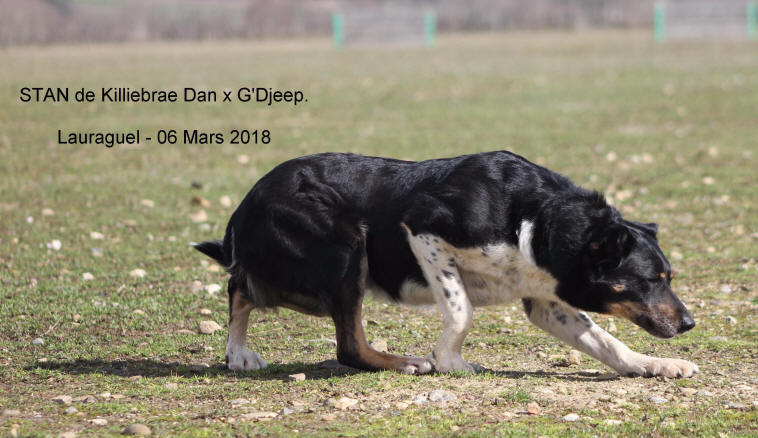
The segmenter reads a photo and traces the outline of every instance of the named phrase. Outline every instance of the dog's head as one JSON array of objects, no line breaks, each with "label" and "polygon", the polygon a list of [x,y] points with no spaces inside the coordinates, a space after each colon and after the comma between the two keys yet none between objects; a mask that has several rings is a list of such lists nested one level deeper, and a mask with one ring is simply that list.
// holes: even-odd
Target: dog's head
[{"label": "dog's head", "polygon": [[696,325],[691,315],[671,289],[672,270],[668,261],[659,247],[657,239],[657,225],[616,219],[594,227],[589,231],[589,238],[582,253],[581,268],[586,294],[582,300],[596,311],[628,319],[655,336],[663,338],[669,338],[692,329]]}]

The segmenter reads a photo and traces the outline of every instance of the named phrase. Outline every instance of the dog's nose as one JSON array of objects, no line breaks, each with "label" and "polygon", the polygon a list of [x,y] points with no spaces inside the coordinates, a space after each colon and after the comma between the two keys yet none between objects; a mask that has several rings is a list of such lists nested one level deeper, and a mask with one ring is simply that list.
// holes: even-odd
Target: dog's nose
[{"label": "dog's nose", "polygon": [[681,333],[688,331],[697,325],[691,315],[687,312],[683,315],[680,327],[678,332]]}]

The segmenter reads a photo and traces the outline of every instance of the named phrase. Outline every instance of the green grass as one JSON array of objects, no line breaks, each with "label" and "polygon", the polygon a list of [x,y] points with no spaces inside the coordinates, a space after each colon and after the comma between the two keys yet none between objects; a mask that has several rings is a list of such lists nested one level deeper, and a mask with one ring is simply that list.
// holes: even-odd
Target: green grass
[{"label": "green grass", "polygon": [[[0,409],[19,409],[19,416],[0,417],[0,434],[43,436],[74,430],[82,437],[119,433],[128,423],[143,422],[160,436],[309,435],[619,436],[667,436],[756,435],[757,366],[758,152],[755,94],[758,84],[757,44],[699,42],[656,45],[647,34],[599,32],[586,34],[554,33],[442,37],[436,48],[375,48],[332,50],[328,41],[265,43],[229,42],[4,49],[0,52],[0,377]],[[654,339],[629,323],[616,320],[620,339],[641,352],[694,360],[702,373],[687,381],[605,378],[606,368],[587,358],[580,366],[560,367],[550,356],[564,355],[569,349],[527,323],[518,305],[477,310],[474,329],[467,339],[463,356],[490,369],[486,373],[421,376],[331,371],[317,364],[334,356],[332,323],[285,310],[254,315],[248,341],[272,366],[259,372],[235,373],[223,369],[225,332],[206,335],[178,333],[207,318],[226,324],[226,296],[192,291],[191,282],[224,284],[225,278],[186,243],[220,237],[233,207],[222,207],[218,199],[228,195],[236,205],[255,181],[282,160],[308,153],[337,150],[413,159],[447,156],[505,147],[567,175],[583,186],[605,191],[628,218],[660,223],[660,242],[679,275],[674,286],[699,321],[695,330],[670,342]],[[230,105],[21,104],[17,90],[24,86],[181,88],[261,86],[304,90],[310,102],[297,108]],[[159,145],[154,142],[131,148],[56,145],[58,130],[270,129],[274,140],[269,145]],[[436,311],[367,303],[368,337],[387,339],[391,353],[427,354],[439,335],[440,323]],[[416,394],[435,389],[453,391],[458,400],[445,404],[411,404]],[[66,415],[51,397],[96,395],[95,403],[73,402],[82,415]],[[287,405],[296,412],[267,421],[241,421],[244,412],[279,411]],[[209,201],[207,226],[192,222],[188,215],[204,208],[190,203],[197,195]],[[358,398],[358,409],[342,412],[323,404],[327,398]],[[540,415],[523,414],[530,400],[541,405]],[[651,393],[670,400],[660,406],[644,400]],[[306,372],[305,382],[287,382],[287,374]],[[575,424],[560,420],[571,411],[582,416]],[[148,272],[141,280],[128,276],[137,267]],[[45,246],[55,238],[63,243],[59,252]],[[87,422],[96,416],[109,420],[104,427]],[[249,405],[231,405],[238,397],[256,401]],[[710,392],[711,396],[687,394],[686,389]],[[91,272],[96,279],[82,282],[82,273]],[[103,233],[103,241],[90,238],[92,231]],[[41,347],[31,343],[39,335],[46,341]]]}]

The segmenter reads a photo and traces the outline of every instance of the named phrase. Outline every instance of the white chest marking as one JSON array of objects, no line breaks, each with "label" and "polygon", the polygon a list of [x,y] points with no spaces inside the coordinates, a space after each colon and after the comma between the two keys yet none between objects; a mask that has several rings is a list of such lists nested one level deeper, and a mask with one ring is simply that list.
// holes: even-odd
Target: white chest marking
[{"label": "white chest marking", "polygon": [[534,264],[535,262],[533,254],[532,246],[533,230],[534,225],[532,221],[522,220],[520,228],[517,234],[518,236],[518,242],[519,250],[523,256],[525,258],[529,261]]}]

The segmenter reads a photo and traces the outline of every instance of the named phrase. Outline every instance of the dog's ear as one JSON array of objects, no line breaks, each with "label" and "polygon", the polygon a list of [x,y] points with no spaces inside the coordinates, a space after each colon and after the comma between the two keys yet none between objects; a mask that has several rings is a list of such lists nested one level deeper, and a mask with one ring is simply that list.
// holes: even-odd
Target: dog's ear
[{"label": "dog's ear", "polygon": [[652,237],[657,240],[658,224],[654,223],[644,223],[633,221],[626,221],[629,225],[641,231],[646,233]]},{"label": "dog's ear", "polygon": [[629,227],[621,223],[614,222],[609,225],[597,228],[590,233],[590,237],[585,252],[585,262],[588,263],[595,272],[600,273],[616,268],[627,255],[628,257],[634,242],[634,237]]}]

